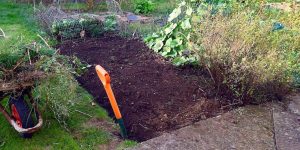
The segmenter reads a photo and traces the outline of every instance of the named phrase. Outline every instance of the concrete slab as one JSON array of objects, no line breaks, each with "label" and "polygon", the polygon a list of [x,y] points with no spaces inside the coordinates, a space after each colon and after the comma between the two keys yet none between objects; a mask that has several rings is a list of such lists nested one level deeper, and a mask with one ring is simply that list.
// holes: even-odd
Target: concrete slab
[{"label": "concrete slab", "polygon": [[272,114],[272,110],[269,103],[269,105],[259,106],[248,106],[243,108],[239,108],[233,111],[229,112],[217,117],[204,120],[187,127],[178,130],[171,133],[166,133],[159,137],[143,142],[132,150],[199,150],[220,149],[259,150],[270,150],[275,149],[273,129]]},{"label": "concrete slab", "polygon": [[273,113],[274,119],[274,127],[275,131],[276,145],[278,150],[299,150],[300,148],[300,94],[296,94],[289,97],[289,101],[287,105],[287,109],[274,109],[274,115]]}]

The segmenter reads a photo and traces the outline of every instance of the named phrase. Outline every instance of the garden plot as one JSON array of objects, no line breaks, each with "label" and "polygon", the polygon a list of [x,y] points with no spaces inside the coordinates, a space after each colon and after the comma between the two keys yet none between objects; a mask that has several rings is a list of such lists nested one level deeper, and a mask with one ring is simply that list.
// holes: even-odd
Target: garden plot
[{"label": "garden plot", "polygon": [[[110,35],[106,35],[100,38],[66,41],[60,45],[61,53],[67,55],[75,55],[84,61],[94,66],[99,64],[105,68],[111,75],[113,89],[121,110],[130,139],[142,141],[155,137],[161,134],[190,124],[199,120],[214,116],[221,112],[220,106],[225,104],[225,100],[219,100],[214,97],[214,89],[211,85],[211,80],[209,76],[199,69],[190,67],[182,68],[177,68],[167,62],[161,57],[156,55],[141,42],[137,40],[132,40]],[[103,88],[96,74],[94,67],[92,67],[84,75],[78,78],[79,83],[90,92],[101,105],[108,109],[112,116],[112,111],[110,107],[109,101]]]}]

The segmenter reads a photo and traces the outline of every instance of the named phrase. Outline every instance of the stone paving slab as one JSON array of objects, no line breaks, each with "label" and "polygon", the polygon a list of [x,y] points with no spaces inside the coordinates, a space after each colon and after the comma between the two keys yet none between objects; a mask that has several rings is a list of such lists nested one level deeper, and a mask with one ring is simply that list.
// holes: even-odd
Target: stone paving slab
[{"label": "stone paving slab", "polygon": [[275,108],[273,116],[274,118],[274,124],[276,141],[276,145],[278,150],[300,150],[300,94],[297,95],[289,96],[289,100],[287,105],[287,109],[281,109]]},{"label": "stone paving slab", "polygon": [[159,137],[143,142],[132,150],[193,150],[228,149],[232,150],[236,149],[241,150],[270,150],[275,149],[274,140],[272,116],[272,110],[269,104],[266,106],[249,106],[231,111],[220,116],[201,121],[192,125],[178,130],[171,133],[166,133]]},{"label": "stone paving slab", "polygon": [[236,150],[234,149],[243,150],[271,150],[275,149],[282,150],[300,150],[300,93],[287,97],[287,100],[282,102],[271,102],[266,104],[239,108],[216,117],[201,121],[189,126],[170,133],[166,133],[161,136],[141,143],[136,147],[131,150]]}]

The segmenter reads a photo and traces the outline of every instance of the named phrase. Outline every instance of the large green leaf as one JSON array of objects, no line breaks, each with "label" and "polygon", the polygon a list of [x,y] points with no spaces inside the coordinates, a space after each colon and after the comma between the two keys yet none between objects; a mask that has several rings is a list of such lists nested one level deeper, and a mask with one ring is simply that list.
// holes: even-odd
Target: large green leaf
[{"label": "large green leaf", "polygon": [[164,30],[166,35],[167,35],[173,31],[177,26],[177,23],[171,23],[168,27],[164,28],[166,29]]},{"label": "large green leaf", "polygon": [[193,11],[194,10],[190,7],[188,7],[186,11],[186,15],[191,16]]},{"label": "large green leaf", "polygon": [[186,63],[187,60],[183,57],[177,57],[173,59],[172,63],[177,66],[184,65],[182,64]]},{"label": "large green leaf", "polygon": [[181,24],[182,29],[186,30],[184,29],[190,29],[192,27],[190,22],[190,18],[188,18],[184,20]]},{"label": "large green leaf", "polygon": [[173,40],[172,39],[170,46],[172,48],[174,48],[181,45],[183,42],[183,41],[178,38]]},{"label": "large green leaf", "polygon": [[148,47],[152,48],[155,44],[154,40],[150,40],[152,41],[148,41],[146,42]]},{"label": "large green leaf", "polygon": [[168,19],[168,22],[170,22],[174,20],[176,18],[181,14],[181,6],[179,7],[174,9],[172,13],[170,15]]},{"label": "large green leaf", "polygon": [[166,41],[165,46],[170,47],[171,47],[171,44],[173,39],[171,38],[170,38]]},{"label": "large green leaf", "polygon": [[166,56],[172,58],[176,57],[178,54],[178,53],[175,49],[171,49],[170,52],[168,52]]},{"label": "large green leaf", "polygon": [[164,46],[163,41],[164,40],[158,39],[155,41],[155,46],[154,44],[153,49],[155,52],[159,52],[162,48]]},{"label": "large green leaf", "polygon": [[164,46],[163,51],[162,50],[161,54],[163,57],[167,57],[169,53],[170,53],[172,49],[170,47],[166,46]]}]

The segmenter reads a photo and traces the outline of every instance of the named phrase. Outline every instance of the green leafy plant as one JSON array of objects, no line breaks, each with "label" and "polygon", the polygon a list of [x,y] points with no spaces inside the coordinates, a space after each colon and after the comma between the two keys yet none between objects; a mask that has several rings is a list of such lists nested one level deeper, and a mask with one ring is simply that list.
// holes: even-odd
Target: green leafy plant
[{"label": "green leafy plant", "polygon": [[160,53],[163,56],[172,60],[174,64],[178,66],[181,65],[193,63],[197,60],[195,56],[192,53],[190,45],[190,34],[192,27],[191,22],[193,10],[191,6],[184,1],[179,4],[179,6],[173,10],[168,19],[168,23],[162,30],[147,37],[145,39],[146,44],[152,49],[156,52]]},{"label": "green leafy plant", "polygon": [[117,21],[116,16],[112,15],[105,17],[104,24],[103,22],[104,30],[104,31],[111,32],[111,31],[115,31],[117,29],[118,25]]},{"label": "green leafy plant", "polygon": [[154,3],[150,0],[137,0],[136,2],[135,0],[134,11],[135,13],[140,14],[147,14],[152,12],[153,10],[154,12],[155,7]]},{"label": "green leafy plant", "polygon": [[84,36],[86,36],[96,37],[102,34],[104,31],[103,23],[102,23],[95,19],[88,17],[84,17],[84,16],[77,19],[69,18],[54,22],[52,26],[52,30],[51,31],[53,35],[61,39],[65,39],[78,38],[82,36],[81,34],[84,30]]},{"label": "green leafy plant", "polygon": [[103,22],[100,21],[95,18],[88,16],[82,16],[79,18],[71,18],[65,19],[58,21],[56,21],[53,23],[51,31],[53,35],[59,39],[68,39],[84,37],[97,37],[101,36],[104,32],[109,32],[117,30],[118,24],[115,16],[111,15],[106,17],[105,18]]}]

